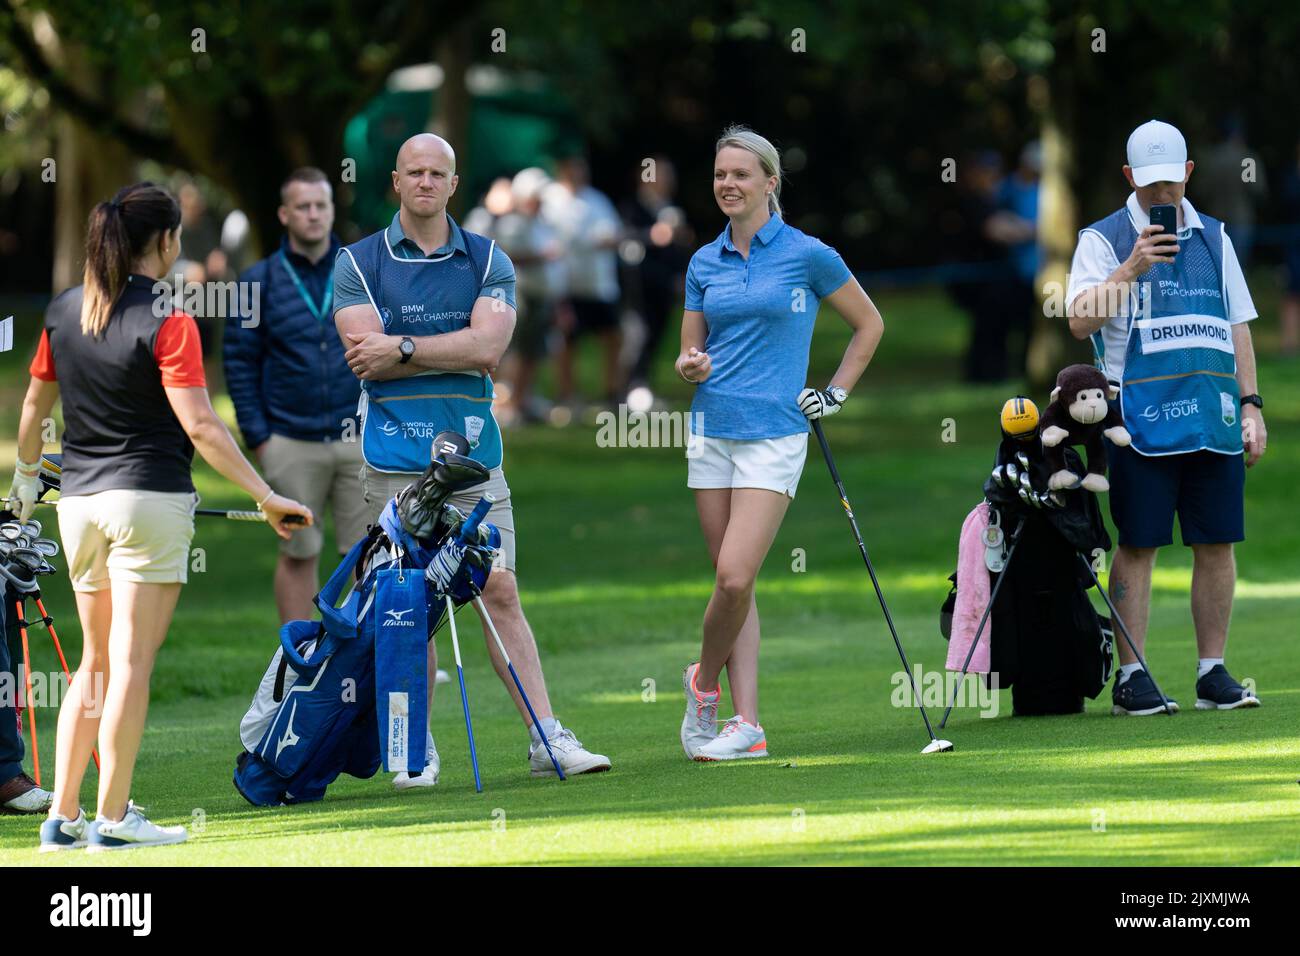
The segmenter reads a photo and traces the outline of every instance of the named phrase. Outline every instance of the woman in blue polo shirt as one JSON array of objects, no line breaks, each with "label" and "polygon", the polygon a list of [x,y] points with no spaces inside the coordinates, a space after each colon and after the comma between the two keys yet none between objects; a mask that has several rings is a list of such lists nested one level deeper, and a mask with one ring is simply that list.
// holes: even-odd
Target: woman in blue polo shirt
[{"label": "woman in blue polo shirt", "polygon": [[[705,761],[767,756],[766,739],[758,718],[757,672],[760,625],[754,597],[754,582],[797,487],[807,452],[809,421],[837,412],[868,364],[884,331],[881,316],[835,250],[782,221],[779,199],[782,179],[779,153],[769,141],[743,126],[726,129],[716,145],[713,190],[718,206],[730,221],[718,238],[695,253],[688,268],[678,375],[698,386],[692,406],[692,435],[688,450],[688,487],[694,489],[700,522],[716,571],[715,587],[704,616],[701,659],[685,669],[686,712],[680,739],[689,758]],[[814,321],[824,298],[854,331],[840,365],[825,389],[804,388]],[[727,671],[735,714],[719,732],[716,723],[722,669]]]}]

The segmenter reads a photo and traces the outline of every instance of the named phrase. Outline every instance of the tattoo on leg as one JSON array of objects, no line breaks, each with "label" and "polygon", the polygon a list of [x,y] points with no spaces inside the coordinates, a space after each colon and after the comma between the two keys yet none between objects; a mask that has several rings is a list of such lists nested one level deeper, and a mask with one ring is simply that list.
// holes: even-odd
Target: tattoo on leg
[{"label": "tattoo on leg", "polygon": [[1119,580],[1112,580],[1111,585],[1111,589],[1114,599],[1118,601],[1123,601],[1126,595],[1128,590],[1125,584]]}]

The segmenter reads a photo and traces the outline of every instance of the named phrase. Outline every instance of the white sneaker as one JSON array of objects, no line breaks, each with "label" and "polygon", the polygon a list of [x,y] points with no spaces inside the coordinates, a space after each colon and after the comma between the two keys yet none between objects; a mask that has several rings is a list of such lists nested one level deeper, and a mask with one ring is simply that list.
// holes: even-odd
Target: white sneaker
[{"label": "white sneaker", "polygon": [[435,680],[435,685],[449,684],[451,680],[449,673],[445,670],[437,668]]},{"label": "white sneaker", "polygon": [[91,853],[180,843],[185,841],[188,835],[184,826],[159,827],[148,820],[133,802],[129,802],[127,810],[121,821],[96,820],[88,829],[87,851]]},{"label": "white sneaker", "polygon": [[729,719],[717,737],[697,750],[694,759],[703,762],[763,757],[767,757],[765,734],[762,728],[746,722],[738,715]]},{"label": "white sneaker", "polygon": [[683,675],[683,685],[686,698],[686,709],[680,732],[681,743],[687,756],[693,759],[700,747],[717,737],[717,710],[720,700],[720,687],[710,694],[700,694],[695,687],[695,679],[700,665],[696,661],[685,668]]},{"label": "white sneaker", "polygon": [[[557,720],[557,729],[547,740],[566,777],[574,775],[607,771],[612,767],[608,757],[587,751],[571,731],[560,726]],[[536,777],[557,776],[547,749],[541,742],[531,745],[529,753],[530,775]]]},{"label": "white sneaker", "polygon": [[79,809],[78,817],[73,820],[57,815],[51,817],[42,822],[40,829],[40,843],[39,852],[44,853],[80,848],[87,845],[88,822],[83,810]]},{"label": "white sneaker", "polygon": [[396,774],[393,779],[393,786],[398,790],[433,787],[437,784],[440,771],[440,758],[430,733],[426,741],[426,764],[423,772],[415,776],[411,776],[408,772],[403,771]]}]

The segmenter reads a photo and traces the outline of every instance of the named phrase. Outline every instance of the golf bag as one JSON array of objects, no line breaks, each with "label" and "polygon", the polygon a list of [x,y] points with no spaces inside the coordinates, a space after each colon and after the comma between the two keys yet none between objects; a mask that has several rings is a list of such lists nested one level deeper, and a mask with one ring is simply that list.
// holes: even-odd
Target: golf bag
[{"label": "golf bag", "polygon": [[[315,599],[320,621],[291,621],[280,629],[280,644],[240,725],[243,750],[237,759],[233,785],[251,804],[265,806],[316,801],[341,773],[367,779],[381,768],[417,775],[424,770],[427,717],[427,643],[447,619],[446,597],[458,608],[482,592],[501,541],[498,529],[482,520],[492,503],[485,497],[467,517],[445,501],[453,490],[487,479],[486,469],[465,457],[443,452],[430,467],[443,466],[442,481],[417,481],[387,504],[377,524],[351,548]],[[424,538],[408,531],[414,512],[420,512]]]},{"label": "golf bag", "polygon": [[[1113,641],[1108,619],[1098,616],[1087,593],[1092,583],[1078,561],[1080,553],[1090,561],[1112,547],[1095,495],[1082,489],[1058,492],[1053,502],[1038,504],[1021,493],[1020,483],[988,479],[984,494],[1008,539],[1020,528],[1016,549],[1000,572],[990,572],[994,583],[1002,576],[989,619],[991,672],[998,674],[998,686],[1012,688],[1013,713],[1018,716],[1082,713],[1085,698],[1094,699],[1107,684],[1113,665]],[[1030,488],[1045,492],[1050,471],[1038,442],[1021,442],[1009,437],[1000,444],[994,473],[1011,462],[1023,471],[1027,461]],[[1067,465],[1079,473],[1084,471],[1076,451],[1066,448]],[[941,611],[941,632],[951,620],[953,593]],[[954,593],[962,581],[954,580]]]}]

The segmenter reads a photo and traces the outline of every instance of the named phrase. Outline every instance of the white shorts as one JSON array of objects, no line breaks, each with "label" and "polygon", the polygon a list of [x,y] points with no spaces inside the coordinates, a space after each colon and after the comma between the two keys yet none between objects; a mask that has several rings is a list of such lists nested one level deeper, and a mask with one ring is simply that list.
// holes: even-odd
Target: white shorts
[{"label": "white shorts", "polygon": [[176,493],[121,489],[59,498],[58,520],[73,591],[92,592],[109,588],[111,580],[162,584],[186,582],[198,495],[192,492]]},{"label": "white shorts", "polygon": [[709,437],[693,434],[689,437],[686,454],[688,462],[688,487],[692,489],[753,488],[764,489],[794,497],[800,479],[807,453],[808,433],[803,433],[772,439],[741,440]]}]

